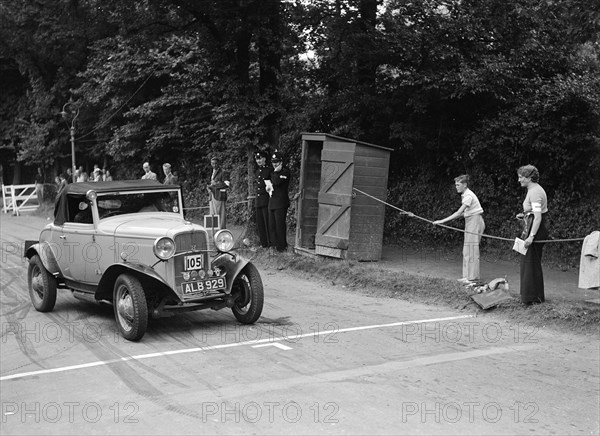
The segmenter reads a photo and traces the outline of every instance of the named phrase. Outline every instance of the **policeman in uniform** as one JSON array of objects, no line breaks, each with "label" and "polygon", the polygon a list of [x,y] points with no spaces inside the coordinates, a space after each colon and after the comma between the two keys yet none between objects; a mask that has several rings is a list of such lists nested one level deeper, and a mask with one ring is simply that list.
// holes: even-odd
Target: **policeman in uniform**
[{"label": "policeman in uniform", "polygon": [[255,158],[258,168],[255,179],[256,187],[256,195],[255,206],[257,231],[262,248],[269,248],[269,202],[270,196],[267,190],[267,184],[270,184],[270,176],[272,169],[266,164],[267,156],[267,152],[263,151],[259,151],[255,153]]},{"label": "policeman in uniform", "polygon": [[280,152],[275,151],[271,158],[273,169],[271,173],[271,185],[267,187],[267,191],[271,194],[269,201],[269,217],[270,239],[270,245],[276,247],[277,251],[284,252],[287,247],[287,229],[286,222],[287,210],[290,204],[288,194],[290,178],[290,170],[283,165],[283,157]]}]

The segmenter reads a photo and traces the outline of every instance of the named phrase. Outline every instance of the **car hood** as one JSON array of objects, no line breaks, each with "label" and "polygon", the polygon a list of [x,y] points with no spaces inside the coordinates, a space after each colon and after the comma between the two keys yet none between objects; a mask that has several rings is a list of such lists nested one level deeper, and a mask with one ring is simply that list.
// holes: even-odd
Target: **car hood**
[{"label": "car hood", "polygon": [[179,215],[160,213],[160,216],[149,214],[130,216],[120,216],[107,219],[100,223],[99,230],[104,233],[112,234],[116,237],[139,237],[146,238],[166,236],[172,236],[178,233],[204,230],[203,227],[182,219]]}]

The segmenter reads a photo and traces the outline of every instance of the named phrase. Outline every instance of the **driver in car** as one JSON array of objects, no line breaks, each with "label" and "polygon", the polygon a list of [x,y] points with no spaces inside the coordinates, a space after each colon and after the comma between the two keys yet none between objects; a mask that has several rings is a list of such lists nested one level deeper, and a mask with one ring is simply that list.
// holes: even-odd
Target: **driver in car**
[{"label": "driver in car", "polygon": [[74,222],[79,223],[92,224],[93,222],[91,208],[88,202],[84,201],[81,201],[78,206],[79,211],[74,218]]}]

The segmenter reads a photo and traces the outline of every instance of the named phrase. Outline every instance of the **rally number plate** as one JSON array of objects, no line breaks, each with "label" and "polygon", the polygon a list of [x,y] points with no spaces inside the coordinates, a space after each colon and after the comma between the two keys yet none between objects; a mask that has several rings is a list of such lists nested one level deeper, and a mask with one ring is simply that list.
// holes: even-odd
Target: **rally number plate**
[{"label": "rally number plate", "polygon": [[184,295],[198,295],[202,296],[204,295],[208,295],[216,291],[225,290],[226,284],[225,277],[217,277],[204,280],[200,280],[191,282],[186,282],[182,283],[182,291]]},{"label": "rally number plate", "polygon": [[186,271],[195,270],[199,270],[203,268],[203,255],[201,254],[195,254],[197,255],[193,255],[185,256],[184,261],[184,270]]}]

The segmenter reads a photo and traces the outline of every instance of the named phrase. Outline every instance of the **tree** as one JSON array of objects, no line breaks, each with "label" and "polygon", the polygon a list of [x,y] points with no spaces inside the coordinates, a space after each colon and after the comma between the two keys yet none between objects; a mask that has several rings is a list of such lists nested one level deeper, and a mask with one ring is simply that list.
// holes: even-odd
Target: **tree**
[{"label": "tree", "polygon": [[[438,193],[440,182],[467,171],[480,181],[480,199],[496,212],[490,226],[500,226],[512,204],[517,204],[520,193],[514,189],[514,169],[524,163],[537,163],[545,174],[556,174],[544,187],[582,217],[590,216],[582,203],[600,192],[599,179],[586,176],[600,163],[599,5],[583,0],[454,1],[450,0],[321,0],[295,2],[276,0],[176,0],[36,2],[5,1],[0,6],[4,21],[0,31],[0,61],[4,74],[0,115],[3,160],[15,157],[33,165],[53,158],[58,165],[69,157],[68,129],[57,114],[71,96],[82,110],[77,120],[77,156],[86,163],[104,161],[114,165],[118,176],[134,177],[142,160],[151,159],[156,166],[167,160],[178,170],[189,205],[204,200],[210,154],[221,155],[234,171],[234,202],[245,200],[252,187],[253,150],[266,144],[283,150],[294,168],[299,168],[300,131],[321,131],[355,138],[393,148],[389,190],[401,201],[413,201],[420,207],[439,207],[432,193]],[[252,209],[233,205],[231,212],[247,222]],[[402,231],[410,235],[413,227],[402,224]],[[593,218],[584,218],[586,229]]]}]

